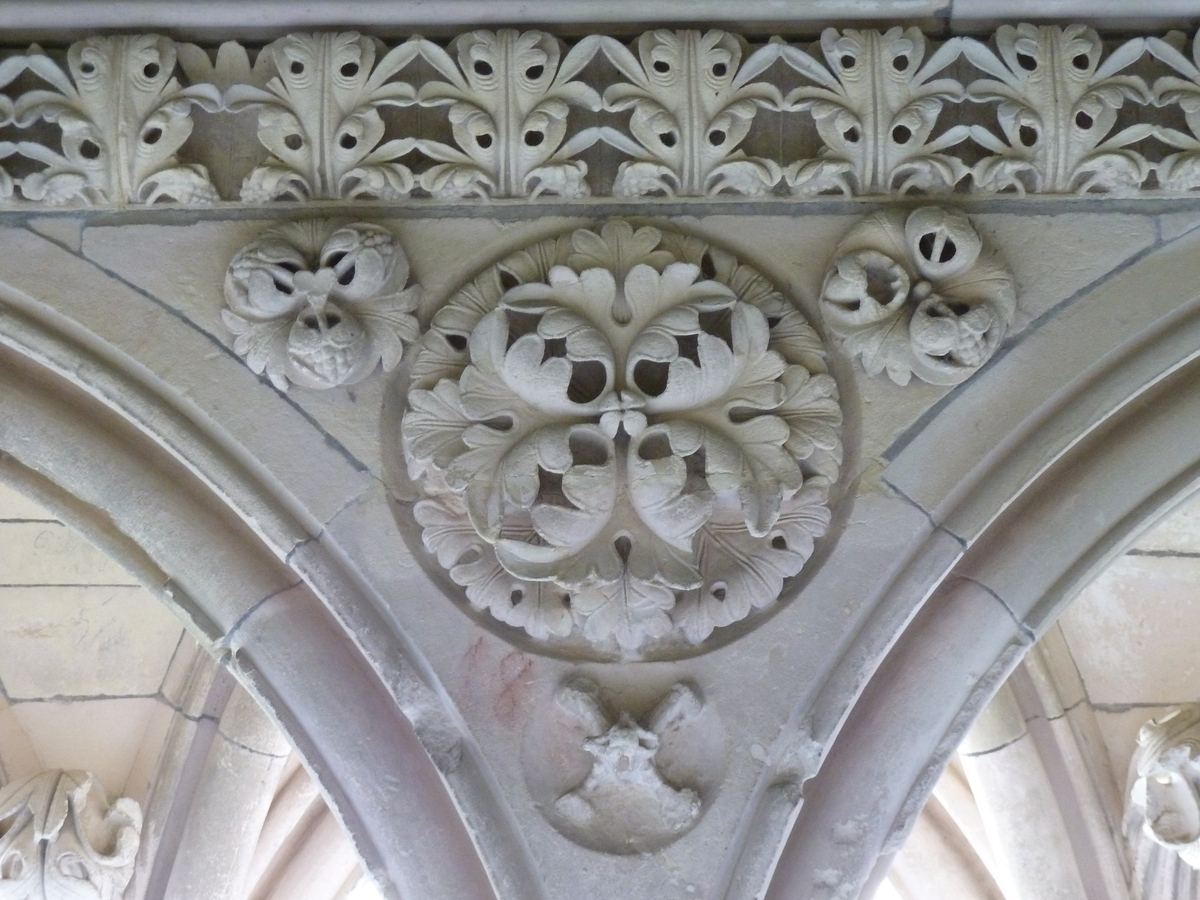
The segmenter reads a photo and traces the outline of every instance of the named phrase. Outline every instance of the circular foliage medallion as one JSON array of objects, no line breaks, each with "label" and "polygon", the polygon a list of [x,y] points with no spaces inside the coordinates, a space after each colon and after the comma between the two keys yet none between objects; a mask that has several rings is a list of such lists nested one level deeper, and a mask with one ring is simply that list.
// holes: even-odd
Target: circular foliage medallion
[{"label": "circular foliage medallion", "polygon": [[731,255],[692,236],[616,221],[536,244],[488,269],[447,301],[416,348],[401,436],[409,475],[426,496],[413,508],[426,545],[475,607],[561,652],[584,650],[628,658],[700,644],[713,632],[776,602],[786,579],[799,573],[829,522],[828,492],[840,466],[842,414],[820,339],[799,311],[766,279]]}]

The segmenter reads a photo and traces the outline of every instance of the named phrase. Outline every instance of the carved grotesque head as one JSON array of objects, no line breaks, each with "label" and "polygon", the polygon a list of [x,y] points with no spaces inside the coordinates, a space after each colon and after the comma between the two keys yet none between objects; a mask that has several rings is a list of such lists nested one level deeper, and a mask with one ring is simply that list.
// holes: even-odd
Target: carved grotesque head
[{"label": "carved grotesque head", "polygon": [[1153,841],[1177,852],[1182,860],[1193,868],[1200,869],[1200,739],[1200,705],[1185,704],[1142,726],[1138,736],[1137,777],[1132,790],[1131,802],[1144,816],[1143,832]]}]

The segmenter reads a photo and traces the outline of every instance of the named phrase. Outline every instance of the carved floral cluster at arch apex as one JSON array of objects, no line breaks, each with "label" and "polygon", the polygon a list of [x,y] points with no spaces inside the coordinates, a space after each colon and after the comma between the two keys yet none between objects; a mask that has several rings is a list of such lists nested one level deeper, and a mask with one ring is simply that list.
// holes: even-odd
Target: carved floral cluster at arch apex
[{"label": "carved floral cluster at arch apex", "polygon": [[800,571],[829,522],[828,494],[841,460],[841,412],[820,339],[796,308],[759,274],[703,240],[613,220],[597,230],[582,229],[509,256],[461,290],[440,310],[416,350],[402,436],[410,476],[427,494],[414,509],[426,545],[476,607],[554,647],[579,646],[633,657],[652,648],[698,645],[714,631],[776,602],[785,580]]},{"label": "carved floral cluster at arch apex", "polygon": [[[256,53],[232,41],[215,51],[153,34],[87,38],[61,53],[36,47],[0,58],[1,198],[39,204],[210,203],[372,199],[613,196],[810,196],[966,191],[980,193],[1188,192],[1200,186],[1200,126],[1195,99],[1200,91],[1200,44],[1186,50],[1181,32],[1109,42],[1084,25],[1002,25],[991,38],[929,39],[916,28],[826,30],[815,44],[774,39],[757,45],[726,31],[654,29],[628,43],[600,34],[568,42],[540,30],[465,31],[445,45],[415,36],[391,46],[358,31],[285,34]],[[202,116],[233,117],[250,110],[258,121],[254,130],[194,128],[197,109]],[[212,141],[220,133],[238,135],[235,154]]]}]

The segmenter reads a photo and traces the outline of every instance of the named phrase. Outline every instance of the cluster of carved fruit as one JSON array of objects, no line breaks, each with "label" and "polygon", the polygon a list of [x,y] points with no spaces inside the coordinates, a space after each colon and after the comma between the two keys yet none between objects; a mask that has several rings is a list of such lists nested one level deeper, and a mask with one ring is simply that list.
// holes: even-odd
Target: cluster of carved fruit
[{"label": "cluster of carved fruit", "polygon": [[521,250],[480,275],[446,303],[416,347],[402,435],[410,475],[426,496],[413,509],[426,545],[475,606],[549,644],[634,656],[658,647],[699,644],[717,627],[732,624],[777,601],[786,579],[800,571],[829,522],[828,494],[841,462],[841,410],[820,339],[798,310],[760,274],[697,238],[616,221]]},{"label": "cluster of carved fruit", "polygon": [[[815,48],[774,40],[755,48],[730,32],[656,30],[628,45],[611,37],[591,35],[570,45],[542,31],[472,31],[443,46],[415,37],[390,49],[377,39],[351,32],[288,35],[266,46],[254,60],[239,43],[226,43],[214,54],[155,35],[88,38],[68,49],[65,68],[38,47],[0,60],[0,122],[13,140],[0,141],[0,197],[48,203],[207,203],[221,199],[214,181],[247,202],[348,198],[585,196],[600,190],[619,196],[880,194],[905,191],[1132,192],[1146,187],[1182,192],[1200,187],[1200,43],[1185,56],[1181,34],[1135,39],[1107,46],[1090,27],[1002,26],[988,43],[960,36],[932,46],[917,29],[826,31]],[[603,186],[589,182],[589,147],[606,144],[624,158]],[[805,146],[807,129],[792,114],[808,116],[821,144]],[[196,131],[192,107],[221,115]],[[420,114],[405,107],[444,107],[445,117]],[[748,146],[784,148],[776,154],[750,155]],[[250,109],[257,122],[234,115]]]}]

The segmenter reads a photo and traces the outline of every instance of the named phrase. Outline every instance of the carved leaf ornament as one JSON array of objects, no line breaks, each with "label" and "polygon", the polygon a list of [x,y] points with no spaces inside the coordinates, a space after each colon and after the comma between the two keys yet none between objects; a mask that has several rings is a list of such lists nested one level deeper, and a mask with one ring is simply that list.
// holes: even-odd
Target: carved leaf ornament
[{"label": "carved leaf ornament", "polygon": [[231,262],[225,280],[226,309],[222,310],[223,323],[237,336],[233,347],[255,373],[265,373],[280,391],[292,382],[311,389],[325,389],[358,383],[381,365],[385,372],[394,368],[402,357],[403,343],[415,339],[419,331],[413,312],[421,296],[419,287],[407,287],[408,260],[390,232],[379,226],[364,224],[337,225],[319,220],[274,226],[240,251]]},{"label": "carved leaf ornament", "polygon": [[[214,51],[153,34],[87,38],[60,54],[33,46],[25,53],[0,57],[0,125],[15,128],[0,144],[0,162],[22,155],[27,162],[0,167],[0,199],[43,205],[242,202],[512,198],[614,196],[805,198],[826,194],[861,196],[911,192],[1176,194],[1200,189],[1200,47],[1185,55],[1182,33],[1105,42],[1092,27],[1002,25],[988,41],[962,36],[934,42],[915,28],[825,30],[816,44],[771,39],[756,46],[727,31],[654,29],[626,43],[602,34],[566,41],[541,31],[479,30],[461,33],[446,46],[414,36],[393,46],[358,32],[296,33],[275,40],[256,54],[233,41]],[[195,109],[217,118],[255,111],[254,145],[221,146],[251,133],[233,122],[193,131]],[[197,158],[221,167],[219,184],[241,184],[240,197],[221,197]],[[1150,87],[1137,70],[1151,67],[1161,72]],[[600,142],[627,158],[612,161]],[[443,116],[406,108],[444,109]]]},{"label": "carved leaf ornament", "polygon": [[101,785],[87,772],[53,770],[24,781],[13,782],[0,789],[0,897],[16,900],[120,900],[131,877],[140,840],[142,816],[138,803],[123,797],[109,805]]},{"label": "carved leaf ornament", "polygon": [[795,308],[759,274],[698,239],[622,222],[611,222],[517,252],[467,285],[436,315],[415,356],[402,437],[411,476],[427,493],[414,509],[427,545],[476,607],[553,645],[632,655],[657,647],[696,645],[714,631],[775,602],[786,578],[799,572],[829,520],[828,493],[840,462],[840,409],[819,338]]},{"label": "carved leaf ornament", "polygon": [[961,382],[994,354],[1012,322],[1017,302],[1013,277],[993,249],[988,248],[964,212],[927,206],[911,213],[887,212],[869,215],[843,239],[825,279],[821,300],[822,315],[831,333],[840,339],[847,352],[860,358],[867,373],[874,375],[884,371],[896,384],[907,384],[913,375],[931,384],[949,385]]}]

